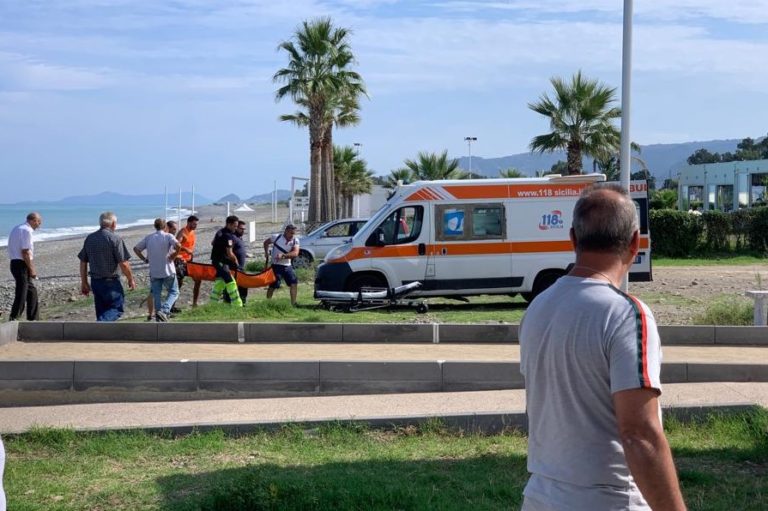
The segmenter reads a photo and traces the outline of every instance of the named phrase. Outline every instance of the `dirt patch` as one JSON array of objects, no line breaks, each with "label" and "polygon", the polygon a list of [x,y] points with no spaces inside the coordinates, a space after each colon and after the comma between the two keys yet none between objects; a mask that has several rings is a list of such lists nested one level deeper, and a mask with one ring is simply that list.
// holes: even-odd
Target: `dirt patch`
[{"label": "dirt patch", "polygon": [[690,266],[653,268],[654,282],[630,283],[630,292],[644,300],[651,308],[659,325],[681,325],[694,324],[696,316],[704,312],[708,304],[726,295],[744,297],[745,290],[768,289],[768,265],[742,266]]}]

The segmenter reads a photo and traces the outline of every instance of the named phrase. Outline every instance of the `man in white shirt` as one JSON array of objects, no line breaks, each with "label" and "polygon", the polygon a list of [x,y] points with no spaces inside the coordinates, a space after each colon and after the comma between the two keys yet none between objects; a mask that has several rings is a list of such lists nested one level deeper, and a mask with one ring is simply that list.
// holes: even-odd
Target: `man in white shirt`
[{"label": "man in white shirt", "polygon": [[297,306],[297,293],[298,279],[292,267],[291,261],[299,255],[299,242],[295,235],[296,227],[292,224],[287,224],[282,234],[273,235],[264,240],[265,255],[268,262],[270,259],[270,245],[271,247],[271,264],[276,277],[275,283],[270,286],[267,292],[267,299],[271,298],[275,289],[279,289],[281,279],[286,281],[290,289],[291,304],[295,307]]},{"label": "man in white shirt", "polygon": [[[166,223],[163,219],[159,218],[154,221],[155,233],[148,235],[134,247],[134,251],[139,258],[150,265],[151,290],[156,311],[155,316],[157,322],[167,322],[171,307],[175,302],[179,294],[178,284],[175,270],[174,259],[178,256],[181,246],[174,236],[166,231]],[[162,302],[162,292],[164,287],[167,291],[167,299]],[[147,250],[147,257],[142,253]]]},{"label": "man in white shirt", "polygon": [[39,320],[38,295],[34,281],[37,277],[33,259],[34,246],[33,233],[42,223],[42,219],[39,213],[32,212],[27,215],[26,222],[16,226],[10,232],[7,249],[10,262],[10,269],[15,281],[15,296],[10,315],[10,321],[17,320],[23,313],[26,307],[27,320]]},{"label": "man in white shirt", "polygon": [[576,251],[576,261],[572,269],[531,303],[520,325],[521,370],[525,379],[527,412],[529,420],[528,466],[531,476],[524,490],[523,511],[582,511],[605,510],[642,511],[684,511],[685,507],[668,443],[664,435],[658,398],[661,393],[660,373],[661,349],[656,325],[650,309],[638,299],[621,291],[618,287],[632,265],[639,248],[639,233],[635,206],[627,192],[617,185],[607,184],[586,189],[575,206],[570,236]]}]

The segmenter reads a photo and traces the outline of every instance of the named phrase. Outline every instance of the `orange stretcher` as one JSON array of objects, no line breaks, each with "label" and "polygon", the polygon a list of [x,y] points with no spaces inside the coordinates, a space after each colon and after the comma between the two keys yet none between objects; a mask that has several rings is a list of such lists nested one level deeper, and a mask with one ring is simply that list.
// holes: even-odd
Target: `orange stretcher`
[{"label": "orange stretcher", "polygon": [[[266,287],[272,284],[277,280],[271,267],[264,271],[256,274],[233,270],[232,274],[236,281],[239,287],[250,288]],[[187,275],[194,280],[214,281],[216,278],[216,271],[214,265],[189,262],[187,265]]]}]

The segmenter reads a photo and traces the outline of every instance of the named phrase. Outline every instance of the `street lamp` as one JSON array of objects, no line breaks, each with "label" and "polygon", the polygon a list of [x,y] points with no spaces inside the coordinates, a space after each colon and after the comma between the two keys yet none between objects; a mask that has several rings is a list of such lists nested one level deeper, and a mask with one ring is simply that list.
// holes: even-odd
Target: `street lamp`
[{"label": "street lamp", "polygon": [[354,146],[357,154],[359,155],[359,153],[363,144],[358,142],[353,143]]},{"label": "street lamp", "polygon": [[472,171],[472,159],[471,146],[472,142],[477,141],[477,137],[473,137],[469,136],[464,138],[468,145],[469,167],[469,172],[471,175]]}]

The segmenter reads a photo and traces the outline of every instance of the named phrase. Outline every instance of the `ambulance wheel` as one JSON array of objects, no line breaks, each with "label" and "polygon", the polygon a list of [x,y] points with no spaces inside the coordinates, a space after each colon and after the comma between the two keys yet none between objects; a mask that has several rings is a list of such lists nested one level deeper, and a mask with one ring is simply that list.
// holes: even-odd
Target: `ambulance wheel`
[{"label": "ambulance wheel", "polygon": [[428,312],[428,305],[425,303],[419,303],[416,308],[416,312],[420,314],[424,314]]},{"label": "ambulance wheel", "polygon": [[[552,271],[545,271],[538,274],[534,282],[533,288],[531,293],[522,293],[523,297],[530,303],[534,298],[543,292],[556,282],[564,274],[560,271],[550,270]],[[525,295],[531,295],[530,300]]]},{"label": "ambulance wheel", "polygon": [[387,283],[385,279],[377,275],[371,274],[363,274],[361,275],[355,275],[350,278],[345,286],[345,290],[349,292],[359,292],[363,288],[387,288]]},{"label": "ambulance wheel", "polygon": [[292,263],[295,268],[308,268],[312,263],[313,259],[311,255],[306,251],[302,250],[296,258],[294,259]]}]

